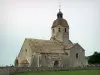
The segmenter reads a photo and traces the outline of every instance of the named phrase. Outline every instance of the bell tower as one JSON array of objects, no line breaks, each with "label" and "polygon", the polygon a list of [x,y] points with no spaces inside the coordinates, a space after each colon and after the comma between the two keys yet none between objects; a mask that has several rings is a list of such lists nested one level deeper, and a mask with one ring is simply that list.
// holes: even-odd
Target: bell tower
[{"label": "bell tower", "polygon": [[64,45],[68,44],[69,40],[69,26],[66,20],[64,19],[63,18],[63,14],[60,10],[59,8],[59,12],[57,14],[57,18],[53,23],[51,29],[52,33],[51,40],[56,40],[63,43]]}]

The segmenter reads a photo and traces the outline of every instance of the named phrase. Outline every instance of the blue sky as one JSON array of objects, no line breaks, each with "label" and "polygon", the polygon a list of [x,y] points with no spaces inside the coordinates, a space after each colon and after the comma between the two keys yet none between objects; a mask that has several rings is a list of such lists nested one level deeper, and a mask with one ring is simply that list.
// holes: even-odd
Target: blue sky
[{"label": "blue sky", "polygon": [[[50,39],[51,35],[51,28],[53,21],[58,17],[56,16],[59,8],[58,1],[59,0],[0,0],[0,39],[0,66],[5,65],[9,65],[14,63],[14,61],[20,50],[22,45],[25,38],[29,38],[46,39]],[[78,43],[85,49],[85,55],[87,56],[93,54],[94,51],[96,51],[100,52],[100,1],[98,0],[61,0],[61,11],[63,12],[63,16],[68,22],[70,29],[69,36],[70,34],[70,40],[75,43],[79,42]]]}]

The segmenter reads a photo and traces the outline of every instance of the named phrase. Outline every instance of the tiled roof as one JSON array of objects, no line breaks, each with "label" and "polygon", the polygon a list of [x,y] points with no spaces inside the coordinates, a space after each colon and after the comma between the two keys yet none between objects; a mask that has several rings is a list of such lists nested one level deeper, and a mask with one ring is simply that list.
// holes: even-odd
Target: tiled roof
[{"label": "tiled roof", "polygon": [[79,44],[75,43],[76,44],[71,43],[67,45],[63,45],[63,44],[57,41],[46,40],[34,39],[33,39],[28,38],[24,40],[27,40],[30,47],[32,51],[32,52],[43,53],[64,53],[65,48],[67,50],[71,50],[71,48],[76,47],[76,46],[81,47]]},{"label": "tiled roof", "polygon": [[47,53],[64,53],[63,49],[63,45],[60,44],[56,42],[50,40],[46,40],[32,39],[27,39],[29,43],[29,45],[33,53],[34,52]]},{"label": "tiled roof", "polygon": [[71,44],[67,44],[69,45],[65,45],[64,48],[65,49],[69,49],[73,47],[75,45]]},{"label": "tiled roof", "polygon": [[66,20],[62,18],[58,18],[60,19],[56,19],[53,23],[52,26],[52,28],[57,26],[60,25],[64,26],[68,26],[68,24]]}]

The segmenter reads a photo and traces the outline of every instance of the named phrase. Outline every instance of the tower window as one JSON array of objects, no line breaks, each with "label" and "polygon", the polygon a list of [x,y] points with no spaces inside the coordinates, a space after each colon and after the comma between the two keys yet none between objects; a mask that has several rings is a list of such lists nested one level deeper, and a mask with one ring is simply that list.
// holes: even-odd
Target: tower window
[{"label": "tower window", "polygon": [[60,33],[60,28],[58,30]]},{"label": "tower window", "polygon": [[76,58],[78,59],[79,58],[79,54],[77,52],[76,54]]},{"label": "tower window", "polygon": [[65,54],[68,55],[67,51]]},{"label": "tower window", "polygon": [[65,27],[65,31],[66,33],[66,29]]},{"label": "tower window", "polygon": [[53,28],[53,33],[55,33],[55,30]]}]

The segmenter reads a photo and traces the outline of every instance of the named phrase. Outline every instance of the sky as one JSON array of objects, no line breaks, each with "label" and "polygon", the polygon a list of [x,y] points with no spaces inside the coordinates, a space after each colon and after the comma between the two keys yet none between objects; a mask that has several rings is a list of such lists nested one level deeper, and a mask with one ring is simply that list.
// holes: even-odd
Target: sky
[{"label": "sky", "polygon": [[[44,39],[49,40],[51,36],[51,27],[53,22],[57,17],[57,13],[59,10],[59,5],[58,0],[0,0],[0,66],[10,65],[14,64],[14,61],[17,56],[18,55],[24,40],[26,38]],[[68,23],[70,28],[69,33],[70,40],[74,43],[79,43],[85,50],[85,55],[87,56],[91,55],[96,51],[100,52],[100,0],[60,0],[61,4],[61,10],[63,14],[64,19],[66,19]]]}]

